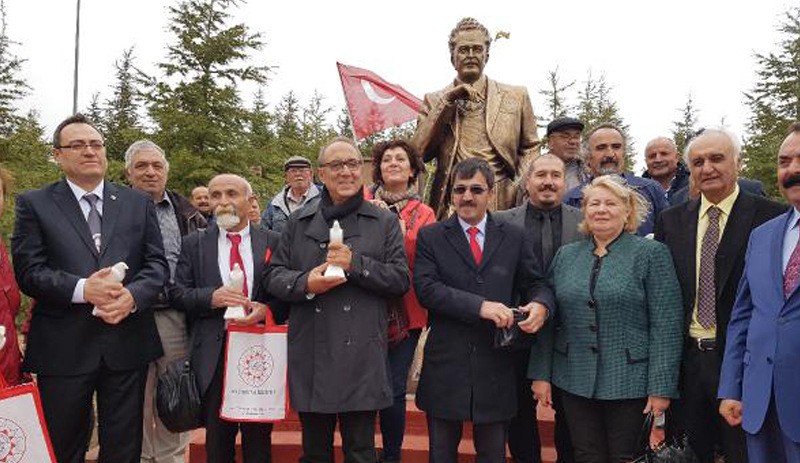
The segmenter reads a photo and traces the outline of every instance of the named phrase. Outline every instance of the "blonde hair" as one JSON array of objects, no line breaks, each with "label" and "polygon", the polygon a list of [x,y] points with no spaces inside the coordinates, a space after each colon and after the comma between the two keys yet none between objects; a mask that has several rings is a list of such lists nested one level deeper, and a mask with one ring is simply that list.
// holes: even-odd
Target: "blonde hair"
[{"label": "blonde hair", "polygon": [[[630,233],[635,233],[640,225],[644,222],[650,207],[648,201],[639,193],[628,185],[623,178],[616,175],[605,175],[596,178],[590,183],[583,188],[582,193],[583,198],[581,207],[584,217],[586,217],[586,207],[590,194],[597,189],[603,189],[609,192],[622,201],[627,209],[628,213],[623,231]],[[578,225],[578,229],[581,233],[588,234],[592,233],[591,232],[585,219]]]}]

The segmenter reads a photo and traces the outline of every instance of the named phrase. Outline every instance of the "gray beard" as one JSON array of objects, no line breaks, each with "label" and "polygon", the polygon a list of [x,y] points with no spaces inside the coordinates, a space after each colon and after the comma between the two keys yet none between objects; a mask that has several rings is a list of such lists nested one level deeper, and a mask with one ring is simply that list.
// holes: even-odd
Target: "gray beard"
[{"label": "gray beard", "polygon": [[239,217],[233,214],[227,213],[223,213],[216,216],[216,222],[219,228],[226,231],[239,225],[241,221]]}]

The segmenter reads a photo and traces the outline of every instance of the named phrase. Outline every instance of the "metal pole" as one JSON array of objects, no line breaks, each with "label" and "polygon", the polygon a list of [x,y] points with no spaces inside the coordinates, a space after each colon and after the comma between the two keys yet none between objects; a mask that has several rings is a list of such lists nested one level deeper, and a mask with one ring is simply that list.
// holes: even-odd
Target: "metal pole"
[{"label": "metal pole", "polygon": [[81,1],[77,0],[76,20],[75,41],[75,51],[74,74],[73,101],[73,106],[72,113],[76,115],[78,104],[78,88],[79,66],[79,48],[80,26],[80,9]]}]

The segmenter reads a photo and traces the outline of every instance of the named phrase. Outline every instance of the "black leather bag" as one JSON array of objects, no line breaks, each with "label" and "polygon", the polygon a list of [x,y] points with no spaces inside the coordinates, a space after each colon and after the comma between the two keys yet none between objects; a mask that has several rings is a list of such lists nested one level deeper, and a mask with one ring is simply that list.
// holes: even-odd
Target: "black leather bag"
[{"label": "black leather bag", "polygon": [[156,404],[159,417],[167,429],[173,433],[184,432],[203,427],[202,410],[202,402],[196,378],[188,358],[173,362],[163,373],[158,376],[156,392]]},{"label": "black leather bag", "polygon": [[667,427],[666,432],[667,437],[665,441],[660,444],[655,448],[651,448],[649,444],[650,431],[655,417],[651,411],[646,418],[637,443],[639,449],[642,449],[638,457],[631,463],[700,463],[696,455],[689,445],[688,437],[685,433],[675,436],[671,431],[670,426],[671,420],[669,414],[666,418]]},{"label": "black leather bag", "polygon": [[515,351],[525,349],[530,349],[533,337],[529,334],[522,331],[519,327],[518,323],[526,318],[526,314],[516,309],[512,309],[514,312],[514,324],[509,328],[495,328],[495,333],[493,347],[498,350],[509,351]]}]

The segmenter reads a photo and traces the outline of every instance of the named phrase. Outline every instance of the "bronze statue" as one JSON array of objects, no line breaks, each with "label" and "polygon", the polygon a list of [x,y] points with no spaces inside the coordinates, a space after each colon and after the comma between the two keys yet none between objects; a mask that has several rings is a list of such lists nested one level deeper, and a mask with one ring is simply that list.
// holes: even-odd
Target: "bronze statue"
[{"label": "bronze statue", "polygon": [[426,95],[418,119],[414,142],[425,162],[436,159],[437,165],[429,201],[439,220],[450,214],[450,196],[452,167],[459,161],[469,157],[479,157],[489,162],[496,176],[495,196],[489,210],[504,210],[516,205],[517,189],[514,182],[523,165],[538,153],[539,141],[536,129],[536,121],[527,90],[523,87],[502,84],[488,78],[482,72],[488,59],[491,38],[487,29],[473,18],[463,18],[451,32],[449,42],[451,61],[457,73],[456,80],[443,89]]}]

